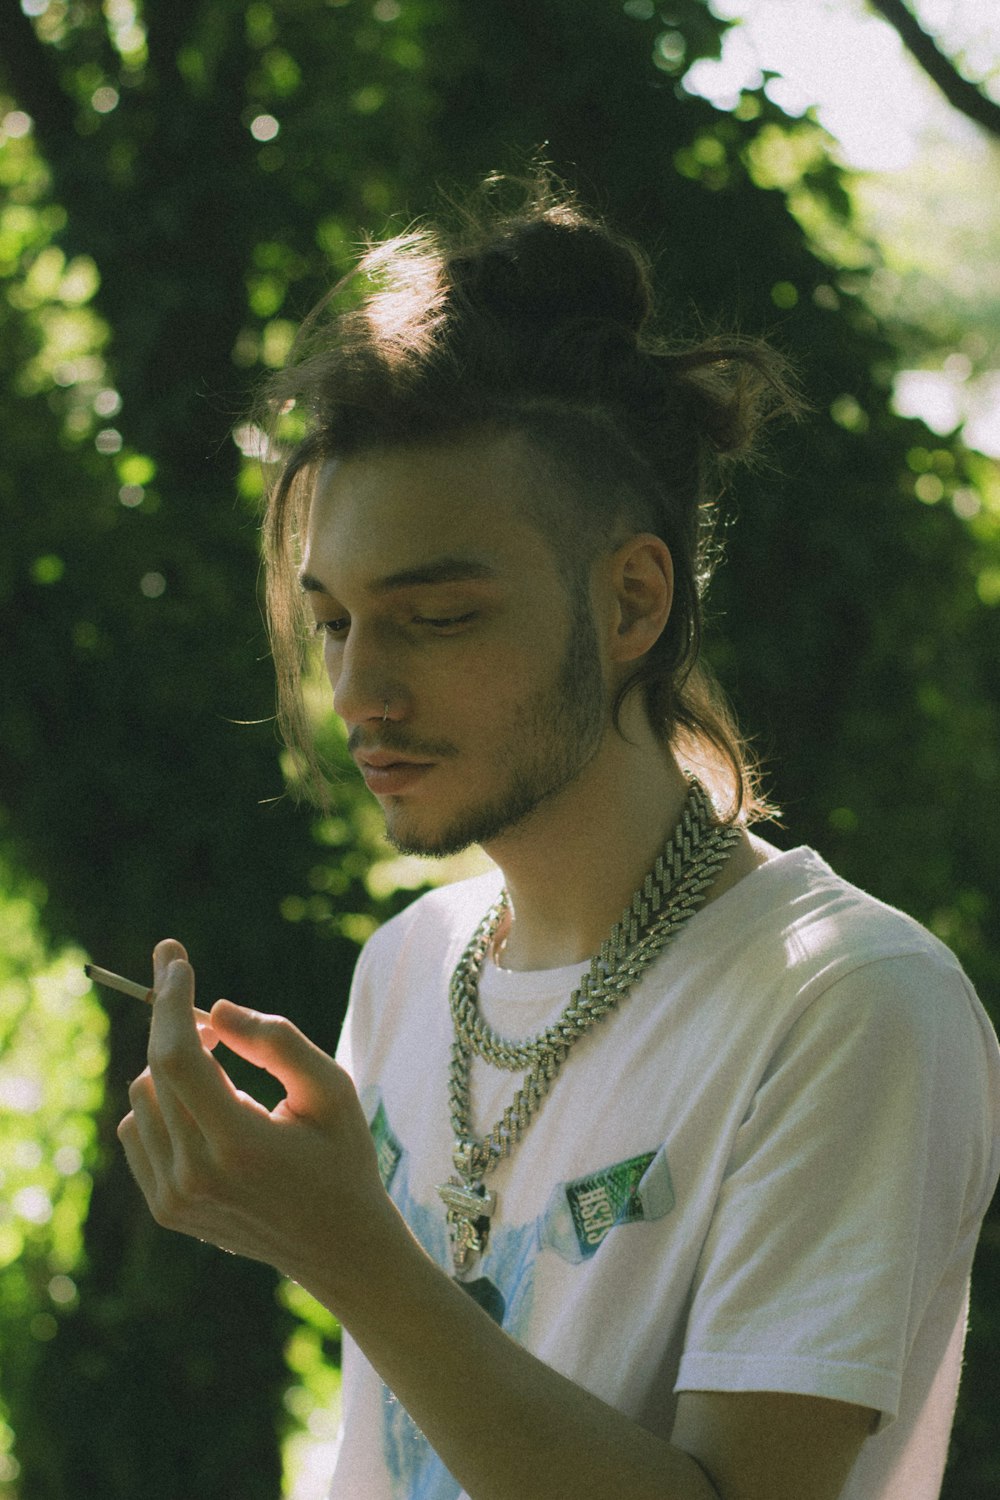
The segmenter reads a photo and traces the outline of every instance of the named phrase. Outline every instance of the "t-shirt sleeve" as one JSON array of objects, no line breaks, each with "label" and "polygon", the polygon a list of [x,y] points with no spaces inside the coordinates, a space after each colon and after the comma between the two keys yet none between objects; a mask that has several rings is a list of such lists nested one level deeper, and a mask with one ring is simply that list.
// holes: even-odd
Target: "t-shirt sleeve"
[{"label": "t-shirt sleeve", "polygon": [[902,1372],[918,1329],[936,1291],[975,1237],[995,1176],[996,1045],[962,972],[945,957],[926,952],[868,962],[828,985],[803,1011],[778,1047],[741,1124],[697,1270],[676,1389],[681,1390],[772,1390],[825,1396],[871,1407],[888,1419],[897,1414]]}]

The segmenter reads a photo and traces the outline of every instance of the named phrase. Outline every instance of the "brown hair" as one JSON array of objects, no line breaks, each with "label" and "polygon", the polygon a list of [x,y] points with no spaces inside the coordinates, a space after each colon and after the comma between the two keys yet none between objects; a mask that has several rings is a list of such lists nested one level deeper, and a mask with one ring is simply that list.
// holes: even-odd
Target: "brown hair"
[{"label": "brown hair", "polygon": [[549,513],[535,517],[578,585],[599,549],[627,529],[655,531],[671,549],[676,579],[668,626],[618,695],[615,724],[625,695],[640,689],[650,723],[679,756],[707,778],[726,817],[753,820],[771,812],[760,796],[753,759],[711,674],[700,660],[704,593],[716,561],[715,518],[728,468],[755,458],[764,426],[777,416],[797,416],[802,408],[784,360],[766,341],[736,336],[680,340],[655,333],[651,269],[639,249],[610,230],[540,173],[516,208],[503,213],[488,192],[452,233],[424,227],[369,249],[354,272],[309,316],[288,367],[273,378],[264,396],[280,452],[280,416],[299,422],[299,432],[270,486],[264,528],[268,612],[278,680],[279,718],[287,739],[317,772],[301,699],[301,606],[295,591],[295,548],[306,521],[312,480],[324,460],[409,443],[445,441],[475,432],[518,432],[546,461],[553,480]]}]

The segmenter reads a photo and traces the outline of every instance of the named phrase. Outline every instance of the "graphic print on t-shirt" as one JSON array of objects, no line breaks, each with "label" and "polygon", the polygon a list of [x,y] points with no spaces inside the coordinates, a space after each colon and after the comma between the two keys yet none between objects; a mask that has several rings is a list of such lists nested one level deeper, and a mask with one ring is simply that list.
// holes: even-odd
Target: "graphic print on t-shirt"
[{"label": "graphic print on t-shirt", "polygon": [[580,1178],[556,1186],[543,1219],[542,1242],[572,1263],[592,1257],[612,1229],[629,1224],[661,1218],[673,1208],[675,1200],[665,1149],[650,1151],[606,1167]]},{"label": "graphic print on t-shirt", "polygon": [[[592,1258],[612,1231],[663,1217],[674,1207],[675,1198],[665,1148],[601,1167],[581,1177],[554,1185],[544,1212],[535,1220],[513,1226],[501,1220],[492,1226],[488,1254],[479,1270],[489,1272],[459,1283],[513,1338],[522,1340],[530,1324],[537,1258],[541,1250],[549,1250],[569,1264],[581,1265]],[[457,1500],[462,1491],[391,1391],[382,1387],[383,1452],[396,1500]],[[427,1206],[411,1193],[408,1153],[394,1132],[379,1091],[366,1088],[361,1097],[372,1132],[384,1185],[419,1242],[439,1265],[450,1266],[451,1256],[445,1217],[438,1203]]]},{"label": "graphic print on t-shirt", "polygon": [[376,1150],[378,1169],[383,1186],[388,1192],[402,1153],[402,1147],[392,1132],[383,1103],[379,1101],[373,1116],[370,1116],[370,1128]]}]

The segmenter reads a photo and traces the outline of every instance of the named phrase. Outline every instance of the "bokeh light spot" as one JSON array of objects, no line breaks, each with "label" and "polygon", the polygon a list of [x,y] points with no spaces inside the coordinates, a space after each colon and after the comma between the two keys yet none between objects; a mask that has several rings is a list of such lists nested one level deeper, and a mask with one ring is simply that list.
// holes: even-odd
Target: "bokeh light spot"
[{"label": "bokeh light spot", "polygon": [[944,486],[940,478],[935,474],[929,472],[920,475],[916,480],[914,486],[914,491],[918,499],[929,505],[935,504],[941,500],[944,494]]},{"label": "bokeh light spot", "polygon": [[83,1156],[78,1147],[68,1145],[59,1148],[56,1152],[54,1158],[54,1163],[58,1172],[64,1176],[72,1176],[81,1170],[83,1163]]},{"label": "bokeh light spot", "polygon": [[114,416],[122,409],[122,399],[119,393],[111,388],[105,388],[98,392],[93,403],[95,412],[100,416],[106,418]]},{"label": "bokeh light spot", "polygon": [[17,1216],[31,1223],[39,1225],[48,1223],[52,1217],[53,1207],[48,1194],[41,1186],[33,1185],[22,1189],[13,1195],[12,1206]]},{"label": "bokeh light spot", "polygon": [[62,558],[54,554],[46,554],[37,558],[34,562],[31,569],[31,577],[35,583],[46,585],[54,584],[62,578],[65,570],[65,564]]},{"label": "bokeh light spot", "polygon": [[22,138],[28,135],[32,128],[32,120],[28,114],[20,110],[14,110],[7,113],[0,122],[0,133],[12,139]]},{"label": "bokeh light spot", "polygon": [[274,116],[269,114],[262,114],[255,117],[250,124],[250,131],[255,140],[262,142],[268,142],[276,138],[280,130],[280,124]]},{"label": "bokeh light spot", "polygon": [[48,1285],[49,1294],[53,1301],[61,1305],[67,1305],[75,1301],[77,1296],[77,1288],[75,1283],[68,1275],[58,1274],[52,1277]]},{"label": "bokeh light spot", "polygon": [[97,89],[91,97],[91,105],[98,114],[108,114],[116,108],[119,102],[119,93],[111,86],[102,86]]},{"label": "bokeh light spot", "polygon": [[29,1326],[31,1334],[35,1339],[42,1342],[54,1339],[58,1331],[58,1325],[55,1318],[50,1314],[42,1313],[34,1316],[31,1320]]},{"label": "bokeh light spot", "polygon": [[772,286],[770,294],[772,301],[776,307],[785,310],[790,310],[797,305],[799,298],[798,289],[789,281],[779,281]]}]

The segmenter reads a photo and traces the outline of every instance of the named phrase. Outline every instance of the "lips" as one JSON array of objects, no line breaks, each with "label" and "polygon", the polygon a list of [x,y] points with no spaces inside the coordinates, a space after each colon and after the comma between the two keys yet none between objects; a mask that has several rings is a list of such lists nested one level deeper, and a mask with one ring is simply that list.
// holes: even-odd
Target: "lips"
[{"label": "lips", "polygon": [[408,757],[392,750],[372,750],[359,753],[355,757],[362,769],[373,767],[377,769],[383,769],[390,766],[425,765],[430,762],[420,761],[413,757]]},{"label": "lips", "polygon": [[397,795],[413,789],[433,767],[433,762],[422,762],[408,759],[390,751],[370,751],[355,757],[368,787],[375,795]]}]

